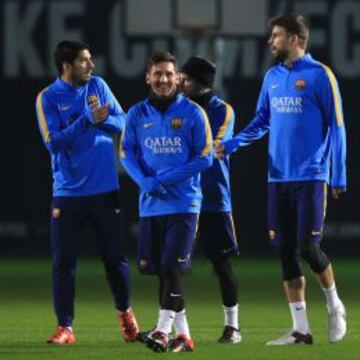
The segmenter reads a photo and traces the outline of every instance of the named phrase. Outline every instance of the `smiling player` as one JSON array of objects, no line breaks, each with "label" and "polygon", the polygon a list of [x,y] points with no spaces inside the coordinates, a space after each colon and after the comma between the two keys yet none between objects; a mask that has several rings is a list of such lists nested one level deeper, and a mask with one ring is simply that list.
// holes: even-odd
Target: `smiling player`
[{"label": "smiling player", "polygon": [[[121,145],[121,160],[126,170],[140,188],[139,210],[140,214],[140,234],[138,246],[138,258],[140,271],[147,273],[155,273],[159,279],[160,310],[156,329],[145,338],[148,347],[155,351],[192,351],[194,347],[185,313],[182,284],[182,272],[190,267],[190,258],[202,196],[200,186],[200,172],[211,165],[213,156],[211,132],[206,114],[202,108],[178,93],[179,77],[176,59],[169,52],[159,52],[149,58],[145,82],[150,86],[150,96],[130,109]],[[168,336],[174,324],[176,336],[171,342]]]}]

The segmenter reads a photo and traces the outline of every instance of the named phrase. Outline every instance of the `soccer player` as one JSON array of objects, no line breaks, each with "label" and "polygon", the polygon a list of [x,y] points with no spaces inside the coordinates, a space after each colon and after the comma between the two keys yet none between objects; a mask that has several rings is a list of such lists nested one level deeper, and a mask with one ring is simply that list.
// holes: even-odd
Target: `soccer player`
[{"label": "soccer player", "polygon": [[[238,302],[236,281],[229,258],[230,254],[238,254],[238,249],[232,215],[229,169],[229,155],[222,159],[215,159],[212,166],[204,171],[201,175],[201,185],[203,197],[199,222],[199,244],[204,254],[211,262],[218,279],[222,298],[225,325],[222,336],[217,341],[221,343],[239,343],[241,339],[238,322]],[[231,106],[222,100],[214,93],[213,88],[216,72],[216,66],[202,57],[192,57],[182,66],[182,93],[204,108],[208,116],[215,145],[216,144],[229,139],[233,136],[234,120],[234,112]]]},{"label": "soccer player", "polygon": [[309,36],[309,29],[303,16],[295,14],[285,14],[269,19],[269,25],[272,31],[268,42],[272,56],[279,63],[266,72],[258,101],[255,117],[246,128],[232,139],[216,147],[216,156],[221,157],[251,143],[269,133],[268,215],[269,235],[271,242],[278,247],[283,276],[284,289],[288,300],[293,323],[292,330],[279,338],[268,342],[267,345],[312,344],[313,340],[306,311],[305,292],[305,280],[301,266],[300,257],[309,264],[325,295],[328,314],[328,339],[332,344],[342,340],[346,333],[345,308],[337,293],[332,265],[321,247],[327,196],[327,184],[330,184],[332,195],[336,200],[346,189],[346,143],[341,100],[337,82],[330,68],[314,59],[305,52]]},{"label": "soccer player", "polygon": [[39,126],[44,143],[50,153],[53,176],[53,195],[51,207],[50,222],[51,240],[53,260],[53,297],[58,326],[54,334],[46,342],[52,344],[64,344],[76,342],[73,330],[75,281],[78,242],[86,223],[90,223],[95,231],[99,252],[104,265],[115,303],[122,329],[122,334],[125,341],[135,341],[139,329],[129,301],[130,290],[128,262],[123,254],[124,240],[121,234],[121,210],[118,197],[118,181],[112,136],[121,132],[124,126],[125,114],[106,83],[102,78],[93,75],[94,65],[88,45],[74,41],[62,41],[57,46],[55,53],[55,63],[59,74],[58,78],[37,96],[36,107]]},{"label": "soccer player", "polygon": [[[139,210],[140,214],[140,235],[138,245],[138,260],[140,271],[146,273],[155,273],[159,279],[160,310],[156,327],[145,339],[148,347],[157,352],[169,351],[173,352],[192,351],[194,347],[185,313],[182,278],[183,271],[189,268],[192,247],[202,199],[200,184],[200,172],[211,165],[213,156],[211,131],[206,114],[202,108],[178,93],[177,89],[180,81],[176,58],[168,52],[157,52],[148,59],[146,82],[150,88],[150,94],[148,98],[134,105],[129,111],[124,134],[122,138],[120,156],[125,169],[140,188]],[[174,325],[176,334],[173,340],[169,342],[169,335]]]}]

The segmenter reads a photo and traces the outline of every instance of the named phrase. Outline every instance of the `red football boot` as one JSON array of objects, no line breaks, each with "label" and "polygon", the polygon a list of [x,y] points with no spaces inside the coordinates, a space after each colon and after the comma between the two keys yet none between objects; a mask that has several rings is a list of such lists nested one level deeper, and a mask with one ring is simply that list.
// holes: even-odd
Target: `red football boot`
[{"label": "red football boot", "polygon": [[54,334],[48,339],[46,341],[47,344],[67,344],[74,343],[76,340],[74,333],[71,329],[62,326],[58,326]]},{"label": "red football boot", "polygon": [[189,338],[182,334],[179,334],[177,337],[169,342],[167,351],[172,352],[189,352],[194,351],[195,346],[193,340]]},{"label": "red football boot", "polygon": [[135,315],[131,307],[128,310],[119,312],[118,317],[120,322],[122,335],[125,342],[133,342],[137,340],[137,336],[139,332],[139,329]]}]

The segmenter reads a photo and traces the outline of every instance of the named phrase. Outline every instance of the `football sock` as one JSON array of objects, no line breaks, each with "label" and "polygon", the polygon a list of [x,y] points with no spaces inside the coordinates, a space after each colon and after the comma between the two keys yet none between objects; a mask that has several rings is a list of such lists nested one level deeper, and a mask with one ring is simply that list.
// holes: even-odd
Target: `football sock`
[{"label": "football sock", "polygon": [[289,303],[293,324],[293,330],[295,330],[301,333],[302,334],[306,334],[310,333],[310,329],[307,317],[306,306],[306,302],[304,301],[298,301],[300,302],[295,302]]},{"label": "football sock", "polygon": [[159,331],[165,333],[167,336],[171,331],[172,327],[175,317],[175,311],[170,310],[160,309],[159,311],[159,315],[157,325],[155,331]]},{"label": "football sock", "polygon": [[328,311],[331,312],[335,311],[341,303],[341,301],[339,298],[336,287],[335,283],[333,283],[333,285],[328,288],[322,288],[323,291],[325,295],[326,301],[327,303]]},{"label": "football sock", "polygon": [[186,313],[184,308],[182,311],[176,312],[174,322],[174,327],[176,335],[182,334],[186,336],[187,338],[191,338],[190,333],[190,331],[188,323]]},{"label": "football sock", "polygon": [[236,329],[239,329],[238,320],[238,303],[237,305],[230,307],[223,306],[224,312],[224,318],[225,326],[230,326]]}]

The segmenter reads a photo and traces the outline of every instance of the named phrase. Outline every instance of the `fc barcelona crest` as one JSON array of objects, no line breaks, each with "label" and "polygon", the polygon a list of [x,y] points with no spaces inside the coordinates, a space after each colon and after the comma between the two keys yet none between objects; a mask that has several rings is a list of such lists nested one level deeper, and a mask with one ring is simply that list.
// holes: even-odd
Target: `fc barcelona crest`
[{"label": "fc barcelona crest", "polygon": [[296,89],[301,90],[303,90],[306,86],[306,81],[303,79],[299,79],[297,80],[295,85]]},{"label": "fc barcelona crest", "polygon": [[180,129],[182,126],[182,118],[174,118],[172,119],[171,120],[171,128],[174,129]]},{"label": "fc barcelona crest", "polygon": [[98,95],[90,95],[87,97],[88,103],[88,104],[90,107],[94,107],[98,106],[99,102],[99,100],[97,96]]}]

